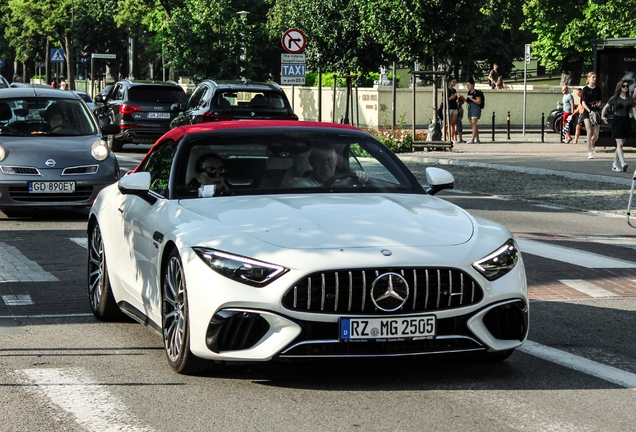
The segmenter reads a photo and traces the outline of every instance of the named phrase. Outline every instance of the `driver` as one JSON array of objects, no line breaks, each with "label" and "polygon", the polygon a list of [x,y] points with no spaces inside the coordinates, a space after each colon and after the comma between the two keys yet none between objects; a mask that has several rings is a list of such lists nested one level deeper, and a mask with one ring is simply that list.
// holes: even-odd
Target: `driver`
[{"label": "driver", "polygon": [[56,105],[50,105],[46,110],[44,118],[48,121],[50,127],[50,131],[54,131],[63,127],[64,120],[62,111],[60,107]]},{"label": "driver", "polygon": [[[286,186],[291,187],[306,187],[321,186],[335,175],[338,157],[334,146],[329,144],[320,144],[313,147],[309,156],[309,163],[312,168],[311,175],[306,177],[297,177],[289,180]],[[363,171],[356,171],[355,174],[360,182],[365,183],[369,180],[368,174]]]}]

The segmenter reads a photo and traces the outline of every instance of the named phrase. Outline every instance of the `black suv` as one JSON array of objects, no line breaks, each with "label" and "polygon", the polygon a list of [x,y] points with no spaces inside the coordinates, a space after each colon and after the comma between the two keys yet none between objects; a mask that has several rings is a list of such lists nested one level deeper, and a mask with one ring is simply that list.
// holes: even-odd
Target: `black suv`
[{"label": "black suv", "polygon": [[[248,119],[298,120],[292,109],[284,91],[275,83],[253,82],[247,80],[239,81],[219,81],[205,80],[197,85],[190,97],[184,109],[171,123],[172,128],[185,125],[198,123],[227,120]],[[174,109],[180,109],[175,103]]]},{"label": "black suv", "polygon": [[170,128],[170,122],[176,117],[178,109],[172,110],[172,105],[183,106],[187,100],[186,92],[175,82],[158,82],[122,80],[116,82],[105,97],[96,96],[96,102],[103,102],[103,105],[97,108],[97,113],[101,126],[112,124],[119,126],[120,130],[118,134],[108,136],[108,145],[114,151],[120,151],[124,143],[133,143],[138,144],[153,143]]}]

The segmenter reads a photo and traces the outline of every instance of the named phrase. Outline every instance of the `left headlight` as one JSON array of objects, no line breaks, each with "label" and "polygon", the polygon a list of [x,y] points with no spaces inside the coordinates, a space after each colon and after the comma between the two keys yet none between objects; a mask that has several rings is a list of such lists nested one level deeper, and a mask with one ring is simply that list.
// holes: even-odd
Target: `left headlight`
[{"label": "left headlight", "polygon": [[4,160],[4,159],[6,156],[6,152],[3,146],[1,144],[0,146],[0,161]]},{"label": "left headlight", "polygon": [[91,155],[98,161],[102,161],[106,159],[110,154],[110,150],[107,144],[104,140],[100,139],[95,141],[91,146]]},{"label": "left headlight", "polygon": [[207,248],[195,247],[194,250],[201,259],[211,268],[218,273],[233,280],[249,285],[257,287],[262,287],[267,285],[287,271],[284,267],[279,266],[255,260],[245,257],[238,256]]},{"label": "left headlight", "polygon": [[487,279],[491,281],[498,279],[512,270],[519,260],[519,254],[517,246],[513,239],[509,239],[505,244],[492,253],[480,260],[473,263],[472,266],[478,271]]}]

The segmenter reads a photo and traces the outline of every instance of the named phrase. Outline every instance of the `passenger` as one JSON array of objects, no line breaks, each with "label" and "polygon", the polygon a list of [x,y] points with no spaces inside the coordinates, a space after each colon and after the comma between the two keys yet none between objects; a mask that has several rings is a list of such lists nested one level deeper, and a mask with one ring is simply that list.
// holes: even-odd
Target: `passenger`
[{"label": "passenger", "polygon": [[215,185],[215,191],[217,191],[228,188],[225,182],[227,173],[228,172],[221,157],[213,153],[208,153],[199,157],[195,163],[195,178],[196,182],[192,182],[194,186],[198,187],[208,185]]},{"label": "passenger", "polygon": [[[309,163],[312,168],[311,175],[304,177],[296,177],[289,180],[285,186],[290,187],[308,187],[321,186],[330,179],[334,177],[336,170],[338,158],[334,145],[325,144],[323,145],[317,145],[313,147],[309,156]],[[359,181],[363,183],[368,182],[369,178],[368,174],[363,171],[357,171],[354,173]]]}]

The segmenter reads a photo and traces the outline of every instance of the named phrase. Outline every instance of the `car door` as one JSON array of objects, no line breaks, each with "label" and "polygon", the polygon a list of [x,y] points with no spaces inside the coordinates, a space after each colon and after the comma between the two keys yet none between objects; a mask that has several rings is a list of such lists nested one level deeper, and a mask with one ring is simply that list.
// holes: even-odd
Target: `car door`
[{"label": "car door", "polygon": [[118,209],[121,216],[121,237],[125,243],[124,249],[129,251],[130,259],[125,268],[120,268],[122,284],[134,299],[135,306],[149,317],[161,312],[156,310],[160,305],[159,269],[158,264],[159,245],[162,240],[162,233],[167,231],[170,218],[164,219],[170,212],[169,207],[174,205],[168,198],[168,184],[172,165],[177,145],[174,141],[168,140],[155,148],[138,171],[145,171],[151,173],[151,183],[148,197],[142,197],[132,194],[125,195],[121,201]]}]

